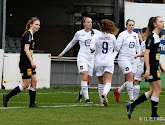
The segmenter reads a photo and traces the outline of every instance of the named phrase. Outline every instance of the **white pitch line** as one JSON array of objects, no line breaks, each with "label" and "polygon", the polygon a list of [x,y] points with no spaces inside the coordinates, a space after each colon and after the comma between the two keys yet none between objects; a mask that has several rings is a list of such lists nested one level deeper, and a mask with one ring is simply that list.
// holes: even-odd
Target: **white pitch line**
[{"label": "white pitch line", "polygon": [[[44,95],[49,94],[47,95],[52,94],[78,94],[78,92],[68,92],[62,91],[64,92],[60,91],[58,91],[54,92],[42,93],[38,93],[36,94]],[[89,92],[89,94],[97,94],[99,92]],[[20,93],[23,94],[27,95],[28,94],[29,96],[29,93]],[[146,91],[140,91],[140,93],[144,93]],[[127,92],[122,92],[122,94],[127,94]],[[0,93],[0,95],[7,94],[5,93]],[[161,91],[161,93],[165,93],[165,91]],[[112,91],[108,92],[111,93],[115,93]]]},{"label": "white pitch line", "polygon": [[[76,107],[87,106],[85,107],[90,106],[99,106],[99,104],[89,104],[81,105],[75,104],[77,105],[64,105],[50,106],[41,106],[44,108],[53,108],[66,107]],[[20,109],[23,108],[21,109],[26,108],[30,108],[28,107],[0,107],[0,109]]]}]

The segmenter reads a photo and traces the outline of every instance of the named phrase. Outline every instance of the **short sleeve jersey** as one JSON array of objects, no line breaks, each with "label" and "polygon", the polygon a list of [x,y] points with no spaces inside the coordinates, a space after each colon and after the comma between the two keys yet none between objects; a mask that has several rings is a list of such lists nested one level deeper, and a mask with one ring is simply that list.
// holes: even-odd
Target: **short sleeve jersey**
[{"label": "short sleeve jersey", "polygon": [[157,34],[153,32],[147,39],[145,43],[146,47],[146,49],[149,49],[150,51],[149,55],[149,59],[150,67],[158,67],[159,66],[159,62],[161,49],[160,45],[161,41],[160,43],[160,38],[158,34],[157,36]]},{"label": "short sleeve jersey", "polygon": [[[141,44],[140,49],[140,53],[144,53],[145,49],[145,42],[144,40]],[[144,57],[140,57],[140,63],[143,64],[144,64]]]},{"label": "short sleeve jersey", "polygon": [[95,35],[94,34],[95,44],[96,51],[95,54],[95,65],[98,66],[110,66],[114,65],[114,63],[113,50],[118,51],[118,47],[117,43],[116,38],[113,34],[100,32],[101,33],[99,33]]},{"label": "short sleeve jersey", "polygon": [[128,60],[132,62],[135,62],[134,55],[140,50],[136,50],[137,47],[138,49],[140,45],[139,44],[139,40],[138,36],[136,32],[131,32],[131,33],[126,30],[122,32],[121,32],[118,37],[117,40],[118,43],[120,47],[118,59],[121,60]]},{"label": "short sleeve jersey", "polygon": [[33,34],[29,31],[28,31],[24,33],[22,37],[21,46],[21,48],[20,61],[23,62],[28,65],[32,65],[31,64],[24,50],[25,44],[29,44],[30,45],[29,50],[32,57],[33,55],[34,45],[34,41]]}]

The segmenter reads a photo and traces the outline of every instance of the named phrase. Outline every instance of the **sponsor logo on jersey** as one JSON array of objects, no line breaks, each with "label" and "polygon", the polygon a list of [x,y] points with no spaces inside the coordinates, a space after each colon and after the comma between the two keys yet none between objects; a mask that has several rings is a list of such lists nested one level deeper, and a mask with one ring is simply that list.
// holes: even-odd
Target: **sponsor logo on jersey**
[{"label": "sponsor logo on jersey", "polygon": [[156,56],[156,60],[160,60],[160,53],[157,53]]},{"label": "sponsor logo on jersey", "polygon": [[31,76],[32,75],[32,71],[31,68],[27,68],[27,76]]},{"label": "sponsor logo on jersey", "polygon": [[157,72],[157,78],[160,78],[160,73],[158,69]]}]

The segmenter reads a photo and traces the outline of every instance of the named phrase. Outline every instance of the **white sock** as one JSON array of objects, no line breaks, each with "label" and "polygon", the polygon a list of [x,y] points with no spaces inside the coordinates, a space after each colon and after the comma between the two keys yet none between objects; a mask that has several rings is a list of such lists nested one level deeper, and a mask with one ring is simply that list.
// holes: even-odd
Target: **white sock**
[{"label": "white sock", "polygon": [[80,94],[81,95],[83,95],[83,92],[81,87]]},{"label": "white sock", "polygon": [[126,90],[126,81],[118,90],[118,91],[120,95],[122,91]]},{"label": "white sock", "polygon": [[81,81],[81,89],[84,96],[85,100],[89,99],[88,90],[88,86],[87,81]]},{"label": "white sock", "polygon": [[36,91],[36,88],[29,87],[29,90]]},{"label": "white sock", "polygon": [[22,86],[23,85],[19,85],[20,92],[21,91],[23,91],[24,90]]},{"label": "white sock", "polygon": [[104,87],[104,92],[102,93],[105,93],[107,95],[111,88],[111,83],[106,83]]},{"label": "white sock", "polygon": [[133,100],[133,81],[129,82],[128,80],[126,83],[126,86],[129,97],[130,100]]},{"label": "white sock", "polygon": [[98,89],[100,100],[101,103],[103,103],[102,94],[103,93],[105,84],[98,84]]},{"label": "white sock", "polygon": [[148,94],[148,92],[145,92],[145,95],[148,100],[150,97]]},{"label": "white sock", "polygon": [[155,102],[159,102],[159,98],[151,96],[151,100]]},{"label": "white sock", "polygon": [[133,99],[134,101],[138,98],[140,90],[140,85],[134,85],[133,90]]}]

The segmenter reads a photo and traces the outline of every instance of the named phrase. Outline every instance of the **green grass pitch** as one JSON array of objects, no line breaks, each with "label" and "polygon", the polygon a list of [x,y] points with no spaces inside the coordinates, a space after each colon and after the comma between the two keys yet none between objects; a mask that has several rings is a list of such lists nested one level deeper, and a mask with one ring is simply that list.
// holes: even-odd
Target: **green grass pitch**
[{"label": "green grass pitch", "polygon": [[[8,93],[10,90],[0,90],[1,101],[0,108],[0,125],[134,125],[138,124],[143,125],[158,125],[165,124],[165,121],[149,121],[151,113],[151,106],[150,99],[136,107],[132,115],[132,119],[128,119],[126,112],[126,105],[125,101],[128,100],[128,95],[126,91],[121,94],[119,103],[115,102],[115,97],[112,89],[108,95],[109,104],[108,107],[102,107],[101,108],[97,89],[89,89],[89,93],[90,99],[94,104],[86,104],[84,98],[82,99],[81,103],[75,103],[80,87],[54,87],[56,88],[44,89],[37,89],[36,101],[39,105],[44,107],[42,108],[28,108],[29,103],[29,99],[28,90],[24,91],[10,99],[9,103],[7,108],[4,108],[2,104],[2,97],[3,93]],[[165,117],[165,89],[163,89],[160,98],[158,109],[158,113],[160,117]],[[141,89],[141,94],[149,89]]]}]

